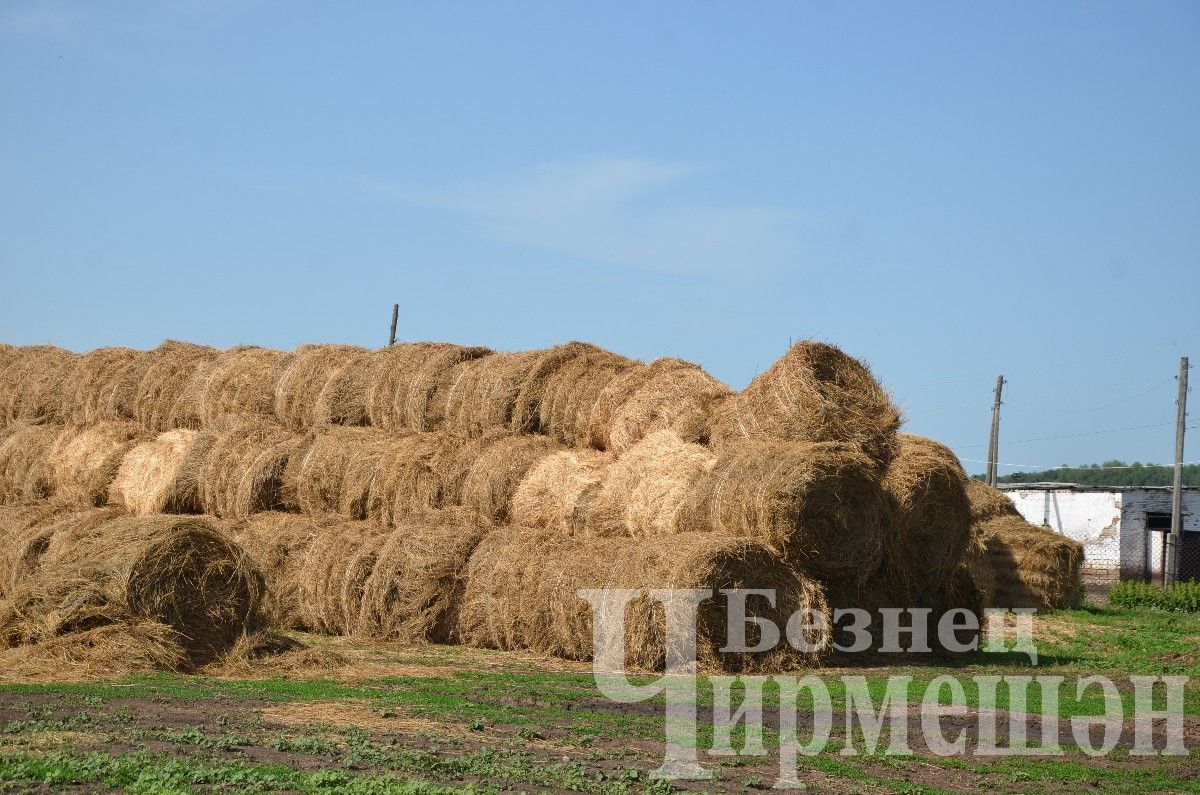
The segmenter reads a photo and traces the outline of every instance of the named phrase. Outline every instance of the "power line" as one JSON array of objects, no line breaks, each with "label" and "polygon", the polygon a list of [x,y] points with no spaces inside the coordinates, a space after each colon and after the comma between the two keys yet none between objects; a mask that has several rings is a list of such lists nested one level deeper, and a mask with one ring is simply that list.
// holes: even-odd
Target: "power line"
[{"label": "power line", "polygon": [[[1033,438],[1020,440],[1004,441],[1008,445],[1080,437],[1110,433],[1146,429],[1176,424],[1172,422],[1167,422],[1138,426],[1131,426],[1120,428],[1105,429],[1093,431]],[[952,449],[963,449],[984,447],[988,444],[953,445]]]},{"label": "power line", "polygon": [[[1143,464],[1135,467],[1131,465],[1115,466],[1073,466],[1069,465],[1049,466],[1038,464],[1022,464],[995,462],[997,466],[1020,468],[1026,468],[1035,471],[1049,471],[1066,469],[1091,470],[1126,470],[1142,468],[1158,468],[1173,469],[1174,465]],[[966,458],[960,458],[960,461],[975,463],[990,463],[985,460]],[[1200,461],[1184,462],[1183,466],[1199,465]]]}]

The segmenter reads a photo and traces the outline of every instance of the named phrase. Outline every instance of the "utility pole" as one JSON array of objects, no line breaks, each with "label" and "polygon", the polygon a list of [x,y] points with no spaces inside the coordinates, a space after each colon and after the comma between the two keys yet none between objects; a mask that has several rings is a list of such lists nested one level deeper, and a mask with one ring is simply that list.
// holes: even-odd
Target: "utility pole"
[{"label": "utility pole", "polygon": [[997,379],[994,394],[994,400],[990,436],[986,478],[987,484],[996,487],[997,481],[998,437],[999,433],[1000,411],[1002,392],[1005,381],[1004,376],[1000,375]]},{"label": "utility pole", "polygon": [[1170,586],[1177,582],[1182,523],[1182,475],[1186,413],[1187,384],[1189,364],[1188,357],[1181,357],[1178,381],[1175,463],[1173,485],[1171,522],[1170,532],[1165,540],[1166,567],[1164,573],[1164,585]]},{"label": "utility pole", "polygon": [[393,305],[388,346],[394,345],[396,338],[399,305],[398,303]]}]

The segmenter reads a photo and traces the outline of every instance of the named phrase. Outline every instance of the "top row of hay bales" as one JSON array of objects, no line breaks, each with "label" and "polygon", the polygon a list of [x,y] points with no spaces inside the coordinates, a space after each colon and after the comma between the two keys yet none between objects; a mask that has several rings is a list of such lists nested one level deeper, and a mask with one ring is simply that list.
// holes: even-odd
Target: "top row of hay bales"
[{"label": "top row of hay bales", "polygon": [[847,442],[857,444],[882,466],[893,456],[899,413],[865,366],[831,345],[802,341],[737,395],[697,365],[667,357],[645,364],[586,343],[573,342],[541,350],[508,353],[477,347],[429,342],[399,344],[374,351],[350,345],[305,345],[290,353],[248,345],[222,350],[169,340],[150,352],[110,346],[79,355],[54,346],[6,347],[0,354],[0,427],[14,421],[90,424],[101,421],[132,421],[154,434],[175,428],[204,428],[228,414],[264,414],[297,431],[339,424],[416,431],[442,430],[476,437],[496,429],[547,435],[568,446],[622,452],[656,430],[671,429],[685,441],[727,447],[745,441]]}]

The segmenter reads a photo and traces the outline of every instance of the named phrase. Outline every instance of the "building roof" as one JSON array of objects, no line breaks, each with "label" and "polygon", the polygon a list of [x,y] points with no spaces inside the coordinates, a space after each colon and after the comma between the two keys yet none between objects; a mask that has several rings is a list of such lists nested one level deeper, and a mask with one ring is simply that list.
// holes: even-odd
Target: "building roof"
[{"label": "building roof", "polygon": [[[1139,491],[1152,492],[1172,492],[1172,486],[1114,486],[1084,485],[1072,483],[1048,482],[1035,482],[1033,483],[998,483],[996,487],[1003,491],[1027,490],[1089,492],[1135,492]],[[1200,492],[1200,487],[1194,487],[1184,486],[1183,492]]]}]

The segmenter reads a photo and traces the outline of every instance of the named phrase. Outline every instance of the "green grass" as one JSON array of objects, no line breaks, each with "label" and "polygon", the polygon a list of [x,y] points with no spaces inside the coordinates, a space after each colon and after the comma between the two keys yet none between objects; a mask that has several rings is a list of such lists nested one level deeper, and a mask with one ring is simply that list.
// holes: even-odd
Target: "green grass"
[{"label": "green grass", "polygon": [[1128,608],[1144,607],[1177,612],[1200,613],[1200,582],[1185,582],[1166,587],[1137,582],[1122,582],[1113,587],[1107,599],[1111,605]]}]

